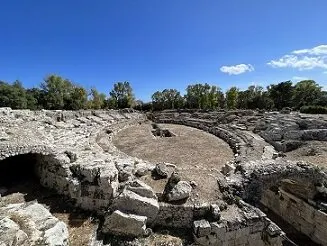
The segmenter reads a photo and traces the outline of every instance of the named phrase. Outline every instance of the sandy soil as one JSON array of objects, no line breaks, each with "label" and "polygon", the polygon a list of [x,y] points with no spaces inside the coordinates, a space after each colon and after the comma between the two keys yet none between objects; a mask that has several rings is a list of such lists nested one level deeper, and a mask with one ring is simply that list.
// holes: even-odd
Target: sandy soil
[{"label": "sandy soil", "polygon": [[[147,123],[130,127],[121,131],[114,137],[113,141],[116,147],[128,155],[140,158],[154,163],[165,162],[171,163],[177,165],[177,170],[183,180],[190,181],[194,181],[197,185],[192,195],[191,199],[203,201],[213,201],[219,199],[219,191],[217,183],[217,177],[221,175],[220,171],[222,166],[228,161],[233,160],[233,153],[227,143],[220,139],[206,132],[193,128],[179,125],[163,124],[158,125],[163,129],[168,129],[177,136],[171,137],[155,137],[151,131],[153,129],[151,123]],[[146,176],[142,179],[152,186],[158,192],[162,191],[167,180],[153,180],[150,176]]]},{"label": "sandy soil", "polygon": [[321,141],[307,141],[303,146],[295,150],[285,153],[286,155],[285,159],[296,161],[301,161],[308,162],[314,165],[317,165],[321,167],[327,167],[327,142]]}]

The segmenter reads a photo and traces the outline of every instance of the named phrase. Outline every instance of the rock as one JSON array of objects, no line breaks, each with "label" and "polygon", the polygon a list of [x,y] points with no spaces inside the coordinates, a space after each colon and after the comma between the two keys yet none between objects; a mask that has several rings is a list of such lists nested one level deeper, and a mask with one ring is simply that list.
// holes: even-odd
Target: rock
[{"label": "rock", "polygon": [[69,245],[68,243],[68,239],[69,235],[68,234],[68,230],[66,224],[60,221],[53,227],[45,231],[44,236],[44,240],[47,246],[48,245],[58,246],[65,245]]},{"label": "rock", "polygon": [[133,175],[133,170],[134,170],[133,166],[129,163],[119,163],[115,165],[118,171],[118,176],[119,182],[124,182],[130,180]]},{"label": "rock", "polygon": [[147,222],[151,224],[156,217],[158,213],[159,209],[159,204],[156,198],[150,198],[142,196],[130,190],[126,189],[119,195],[119,196],[115,198],[111,206],[112,211],[113,210],[119,210],[125,213],[135,214],[138,215],[145,216],[148,218]]},{"label": "rock", "polygon": [[170,201],[176,201],[186,199],[190,196],[192,190],[192,186],[186,181],[179,181],[167,195],[167,200]]},{"label": "rock", "polygon": [[160,164],[157,164],[154,170],[157,175],[162,178],[167,178],[168,176],[168,169],[166,165],[167,164],[162,163],[158,163]]},{"label": "rock", "polygon": [[219,221],[221,216],[220,211],[219,205],[215,204],[211,204],[210,207],[211,214],[214,220],[215,220]]},{"label": "rock", "polygon": [[261,157],[264,161],[265,160],[273,159],[273,156],[277,154],[276,153],[273,146],[264,146],[263,151],[263,153]]},{"label": "rock", "polygon": [[199,185],[194,181],[190,181],[190,185],[191,185],[193,189],[197,187]]},{"label": "rock", "polygon": [[[225,175],[227,175],[234,172],[235,170],[235,165],[232,163],[226,163],[222,168],[222,173]],[[236,155],[235,157],[237,157]]]},{"label": "rock", "polygon": [[152,188],[143,182],[139,180],[135,180],[127,183],[125,187],[126,189],[131,191],[141,196],[151,198],[157,199],[155,193]]},{"label": "rock", "polygon": [[146,235],[146,227],[147,217],[133,214],[127,214],[122,212],[118,210],[116,210],[110,215],[105,217],[104,226],[103,224],[102,231],[104,233],[108,233],[120,236],[130,236],[135,237],[142,236]]},{"label": "rock", "polygon": [[283,108],[280,112],[282,114],[290,114],[292,109],[288,107]]},{"label": "rock", "polygon": [[168,180],[168,181],[165,187],[164,194],[164,195],[168,194],[181,179],[178,173],[177,172],[173,172]]},{"label": "rock", "polygon": [[76,161],[77,159],[77,154],[71,151],[65,151],[65,153],[68,157],[70,159],[70,163],[72,163]]},{"label": "rock", "polygon": [[211,228],[210,223],[206,220],[202,219],[204,220],[198,220],[193,222],[193,229],[194,233],[197,237],[201,237],[209,235],[211,232]]},{"label": "rock", "polygon": [[267,228],[266,227],[266,231],[270,236],[274,237],[272,236],[276,236],[278,235],[282,232],[280,228],[274,223],[271,222]]},{"label": "rock", "polygon": [[220,177],[216,179],[218,180],[217,181],[219,189],[221,192],[228,191],[229,191],[229,187],[230,188],[226,180],[224,179],[226,178]]},{"label": "rock", "polygon": [[0,219],[0,245],[17,245],[28,246],[31,244],[27,235],[24,231],[20,230],[20,226],[15,222],[8,217],[7,217]]},{"label": "rock", "polygon": [[35,202],[31,202],[27,203],[12,204],[0,208],[0,242],[6,245],[35,245],[64,246],[68,245],[68,238],[69,238],[67,226],[56,218],[42,205]]},{"label": "rock", "polygon": [[140,177],[146,175],[149,171],[149,167],[148,169],[147,165],[142,163],[143,164],[137,164],[135,167],[135,175],[139,176]]}]

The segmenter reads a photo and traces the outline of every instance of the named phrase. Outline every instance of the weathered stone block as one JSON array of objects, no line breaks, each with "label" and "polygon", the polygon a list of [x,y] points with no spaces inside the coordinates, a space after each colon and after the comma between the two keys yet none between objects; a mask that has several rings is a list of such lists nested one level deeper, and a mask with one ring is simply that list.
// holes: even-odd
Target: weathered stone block
[{"label": "weathered stone block", "polygon": [[142,216],[131,214],[127,214],[122,212],[118,210],[117,210],[112,213],[112,214],[105,217],[104,226],[103,224],[102,231],[104,233],[108,233],[121,236],[134,236],[132,237],[144,236],[146,233],[146,224],[147,218],[146,216]]},{"label": "weathered stone block", "polygon": [[129,190],[124,190],[119,196],[115,198],[111,207],[111,209],[115,210],[119,210],[126,213],[136,214],[138,215],[145,216],[148,218],[148,222],[151,223],[153,222],[157,215],[159,210],[159,204],[157,200],[157,199],[145,197],[139,195]]},{"label": "weathered stone block", "polygon": [[211,228],[210,223],[206,220],[198,220],[193,222],[193,228],[194,234],[198,237],[203,237],[209,235],[211,232]]}]

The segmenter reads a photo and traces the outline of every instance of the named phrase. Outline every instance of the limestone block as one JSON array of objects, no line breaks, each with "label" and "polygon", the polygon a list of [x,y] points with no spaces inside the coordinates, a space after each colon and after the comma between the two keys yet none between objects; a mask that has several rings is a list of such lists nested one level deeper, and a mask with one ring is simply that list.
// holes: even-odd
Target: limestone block
[{"label": "limestone block", "polygon": [[225,236],[227,229],[227,225],[224,223],[220,223],[214,222],[210,224],[211,226],[211,233],[215,234],[216,236],[217,234],[217,238],[223,241],[224,239],[225,241]]},{"label": "limestone block", "polygon": [[151,187],[143,182],[139,180],[135,180],[127,183],[125,187],[126,189],[131,191],[141,196],[151,198],[157,199],[157,197],[155,194],[155,193]]},{"label": "limestone block", "polygon": [[30,244],[29,239],[26,233],[20,229],[19,225],[9,218],[7,217],[3,217],[5,218],[0,219],[0,245],[14,245],[15,243],[19,245],[25,246],[29,246]]},{"label": "limestone block", "polygon": [[179,181],[167,195],[167,200],[170,201],[176,201],[186,199],[190,196],[192,190],[192,186],[186,181]]},{"label": "limestone block", "polygon": [[46,244],[46,245],[53,246],[58,246],[58,245],[62,246],[69,245],[68,239],[69,237],[67,226],[62,222],[58,222],[55,226],[45,231],[44,236],[44,240]]},{"label": "limestone block", "polygon": [[207,246],[217,246],[221,245],[220,242],[220,240],[216,238],[216,235],[209,235],[201,237],[197,237],[197,236],[193,234],[194,241],[198,244],[196,245]]},{"label": "limestone block", "polygon": [[111,209],[114,210],[119,210],[126,213],[136,214],[138,215],[145,216],[148,218],[148,222],[151,223],[153,222],[157,215],[159,210],[159,204],[157,200],[157,199],[145,197],[139,195],[129,190],[125,189],[119,196],[115,198],[112,204]]},{"label": "limestone block", "polygon": [[215,204],[211,204],[210,206],[210,210],[213,218],[215,220],[219,220],[221,216],[220,211],[219,205]]},{"label": "limestone block", "polygon": [[51,214],[44,206],[35,202],[31,202],[27,203],[13,204],[0,208],[0,242],[6,245],[39,245],[40,242],[50,246],[64,246],[68,245],[68,230],[66,225],[53,216]]},{"label": "limestone block", "polygon": [[168,177],[168,169],[165,163],[160,163],[156,165],[154,170],[159,177],[166,178]]},{"label": "limestone block", "polygon": [[206,220],[202,219],[204,220],[198,220],[193,222],[193,228],[194,234],[198,237],[203,237],[209,235],[211,232],[211,228],[210,223]]},{"label": "limestone block", "polygon": [[115,235],[124,236],[132,236],[136,237],[140,236],[144,236],[146,232],[146,224],[147,218],[146,216],[142,216],[131,214],[127,214],[122,212],[118,210],[116,210],[110,215],[105,217],[104,226],[103,224],[102,231],[104,233],[110,233]]}]

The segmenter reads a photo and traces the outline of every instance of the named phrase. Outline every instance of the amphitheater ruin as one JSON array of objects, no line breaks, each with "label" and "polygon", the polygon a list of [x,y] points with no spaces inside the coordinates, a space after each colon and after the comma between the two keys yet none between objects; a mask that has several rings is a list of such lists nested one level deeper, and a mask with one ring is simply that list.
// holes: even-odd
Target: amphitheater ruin
[{"label": "amphitheater ruin", "polygon": [[35,111],[0,108],[0,245],[89,245],[93,246],[112,245],[177,245],[250,245],[327,245],[327,173],[324,168],[327,155],[327,118],[319,115],[306,115],[295,112],[263,112],[247,110],[209,112],[205,111],[178,110],[144,113],[128,109],[117,111],[53,111],[45,110]]}]

